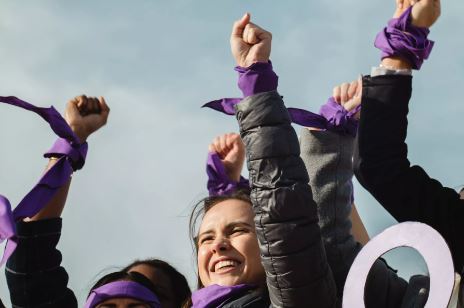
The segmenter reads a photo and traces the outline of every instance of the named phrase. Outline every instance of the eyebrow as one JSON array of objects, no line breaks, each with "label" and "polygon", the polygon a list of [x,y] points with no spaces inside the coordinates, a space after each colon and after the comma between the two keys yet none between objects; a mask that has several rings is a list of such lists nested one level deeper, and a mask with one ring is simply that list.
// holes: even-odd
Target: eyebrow
[{"label": "eyebrow", "polygon": [[[238,221],[236,222],[232,222],[226,225],[225,228],[227,229],[231,229],[238,226],[244,226],[254,230],[254,227],[251,225],[245,222]],[[198,234],[197,239],[198,239],[202,236],[206,234],[212,234],[215,232],[211,229],[210,229]]]}]

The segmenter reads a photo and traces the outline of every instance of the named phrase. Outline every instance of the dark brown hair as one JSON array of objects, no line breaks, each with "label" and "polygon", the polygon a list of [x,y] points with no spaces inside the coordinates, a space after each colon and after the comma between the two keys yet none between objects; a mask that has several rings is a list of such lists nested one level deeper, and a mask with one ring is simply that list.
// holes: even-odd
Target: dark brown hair
[{"label": "dark brown hair", "polygon": [[131,268],[140,265],[146,265],[158,270],[160,270],[170,278],[171,284],[171,288],[176,298],[174,298],[176,307],[181,307],[191,296],[191,291],[186,278],[171,265],[164,261],[157,259],[151,258],[153,259],[137,260],[128,265],[120,271],[129,272]]}]

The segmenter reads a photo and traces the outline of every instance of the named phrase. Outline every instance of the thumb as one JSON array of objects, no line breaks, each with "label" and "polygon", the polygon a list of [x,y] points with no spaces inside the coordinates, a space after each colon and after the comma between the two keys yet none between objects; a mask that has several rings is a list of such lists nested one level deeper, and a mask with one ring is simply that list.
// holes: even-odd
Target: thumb
[{"label": "thumb", "polygon": [[245,27],[250,21],[251,16],[250,15],[248,12],[244,14],[242,18],[234,23],[231,36],[241,38]]},{"label": "thumb", "polygon": [[80,111],[79,110],[77,106],[78,102],[76,99],[74,99],[69,101],[66,107],[65,113],[65,117],[69,125],[69,121],[81,117]]}]

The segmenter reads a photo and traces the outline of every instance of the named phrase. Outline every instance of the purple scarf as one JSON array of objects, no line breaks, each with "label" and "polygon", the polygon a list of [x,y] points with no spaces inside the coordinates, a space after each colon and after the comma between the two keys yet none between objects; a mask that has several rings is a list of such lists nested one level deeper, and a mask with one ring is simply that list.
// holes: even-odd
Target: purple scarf
[{"label": "purple scarf", "polygon": [[256,287],[250,285],[244,284],[239,285],[231,286],[226,286],[212,285],[198,290],[192,293],[192,308],[214,308],[218,307],[226,301],[232,297],[238,295],[243,294]]},{"label": "purple scarf", "polygon": [[422,65],[424,60],[428,58],[432,50],[434,43],[433,41],[426,39],[430,31],[426,28],[416,27],[411,24],[411,19],[412,5],[398,18],[394,18],[389,21],[387,26],[376,37],[374,45],[382,51],[381,54],[382,59],[387,57],[398,56],[407,59],[411,64],[413,68],[419,70]]},{"label": "purple scarf", "polygon": [[7,239],[8,241],[0,266],[4,264],[14,251],[17,245],[16,230],[15,222],[27,217],[31,217],[35,215],[46,206],[61,186],[67,183],[73,171],[83,167],[88,147],[86,143],[81,144],[78,138],[73,132],[67,123],[54,107],[46,108],[37,107],[31,104],[12,96],[6,97],[0,96],[0,102],[19,107],[36,113],[49,123],[53,131],[60,137],[49,152],[44,155],[45,157],[56,156],[60,156],[60,159],[43,175],[39,181],[23,199],[13,211],[7,198],[0,195],[0,243]]},{"label": "purple scarf", "polygon": [[[354,136],[356,135],[358,122],[353,116],[361,109],[361,104],[349,112],[345,109],[340,104],[336,103],[332,96],[320,109],[320,114],[316,114],[312,112],[296,108],[287,108],[292,122],[302,126],[348,134]],[[212,101],[202,106],[210,108],[228,115],[235,115],[235,105],[239,103],[243,98],[223,98],[223,99]]]},{"label": "purple scarf", "polygon": [[162,308],[158,298],[152,291],[140,284],[136,282],[130,281],[116,281],[102,286],[92,291],[88,298],[84,307],[87,308],[93,308],[106,300],[114,298],[130,298],[138,300],[150,305],[151,308]]}]

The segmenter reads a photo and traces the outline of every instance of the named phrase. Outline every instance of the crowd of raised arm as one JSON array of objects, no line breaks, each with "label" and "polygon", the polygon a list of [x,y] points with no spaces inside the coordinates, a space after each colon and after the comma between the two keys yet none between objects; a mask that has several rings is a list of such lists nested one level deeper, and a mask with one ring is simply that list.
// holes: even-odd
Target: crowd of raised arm
[{"label": "crowd of raised arm", "polygon": [[[449,246],[456,273],[464,273],[464,223],[464,200],[460,194],[430,177],[423,168],[409,163],[406,143],[408,107],[412,91],[412,70],[419,70],[430,54],[434,43],[428,39],[429,29],[440,16],[440,0],[397,0],[393,18],[377,36],[374,45],[382,51],[380,65],[373,68],[371,74],[334,87],[329,99],[317,113],[285,106],[282,95],[278,91],[278,77],[271,63],[272,33],[252,22],[249,12],[233,24],[230,44],[243,97],[235,99],[226,98],[210,102],[206,106],[236,117],[240,132],[223,134],[220,127],[208,150],[207,170],[209,196],[197,203],[190,217],[190,230],[196,258],[197,286],[192,292],[186,278],[167,262],[156,259],[139,260],[100,278],[88,292],[85,308],[131,307],[174,308],[295,307],[334,308],[342,306],[346,278],[356,258],[370,238],[354,204],[353,177],[399,222],[413,221],[425,223],[439,232]],[[76,296],[68,286],[68,273],[62,265],[62,254],[57,248],[63,223],[62,216],[74,172],[83,168],[88,149],[87,139],[107,123],[110,111],[105,99],[81,95],[69,101],[63,118],[54,108],[40,108],[14,97],[0,97],[0,101],[36,113],[49,123],[58,140],[45,155],[49,162],[39,182],[13,210],[7,198],[0,195],[0,240],[8,240],[2,260],[13,307],[69,308],[78,307]],[[406,282],[382,259],[377,259],[367,277],[364,299],[366,308],[425,308],[432,278],[418,274]],[[458,302],[454,307],[464,307],[464,289],[462,285]],[[298,137],[292,124],[300,124],[302,128]],[[241,175],[244,164],[248,170],[248,178]]]}]

